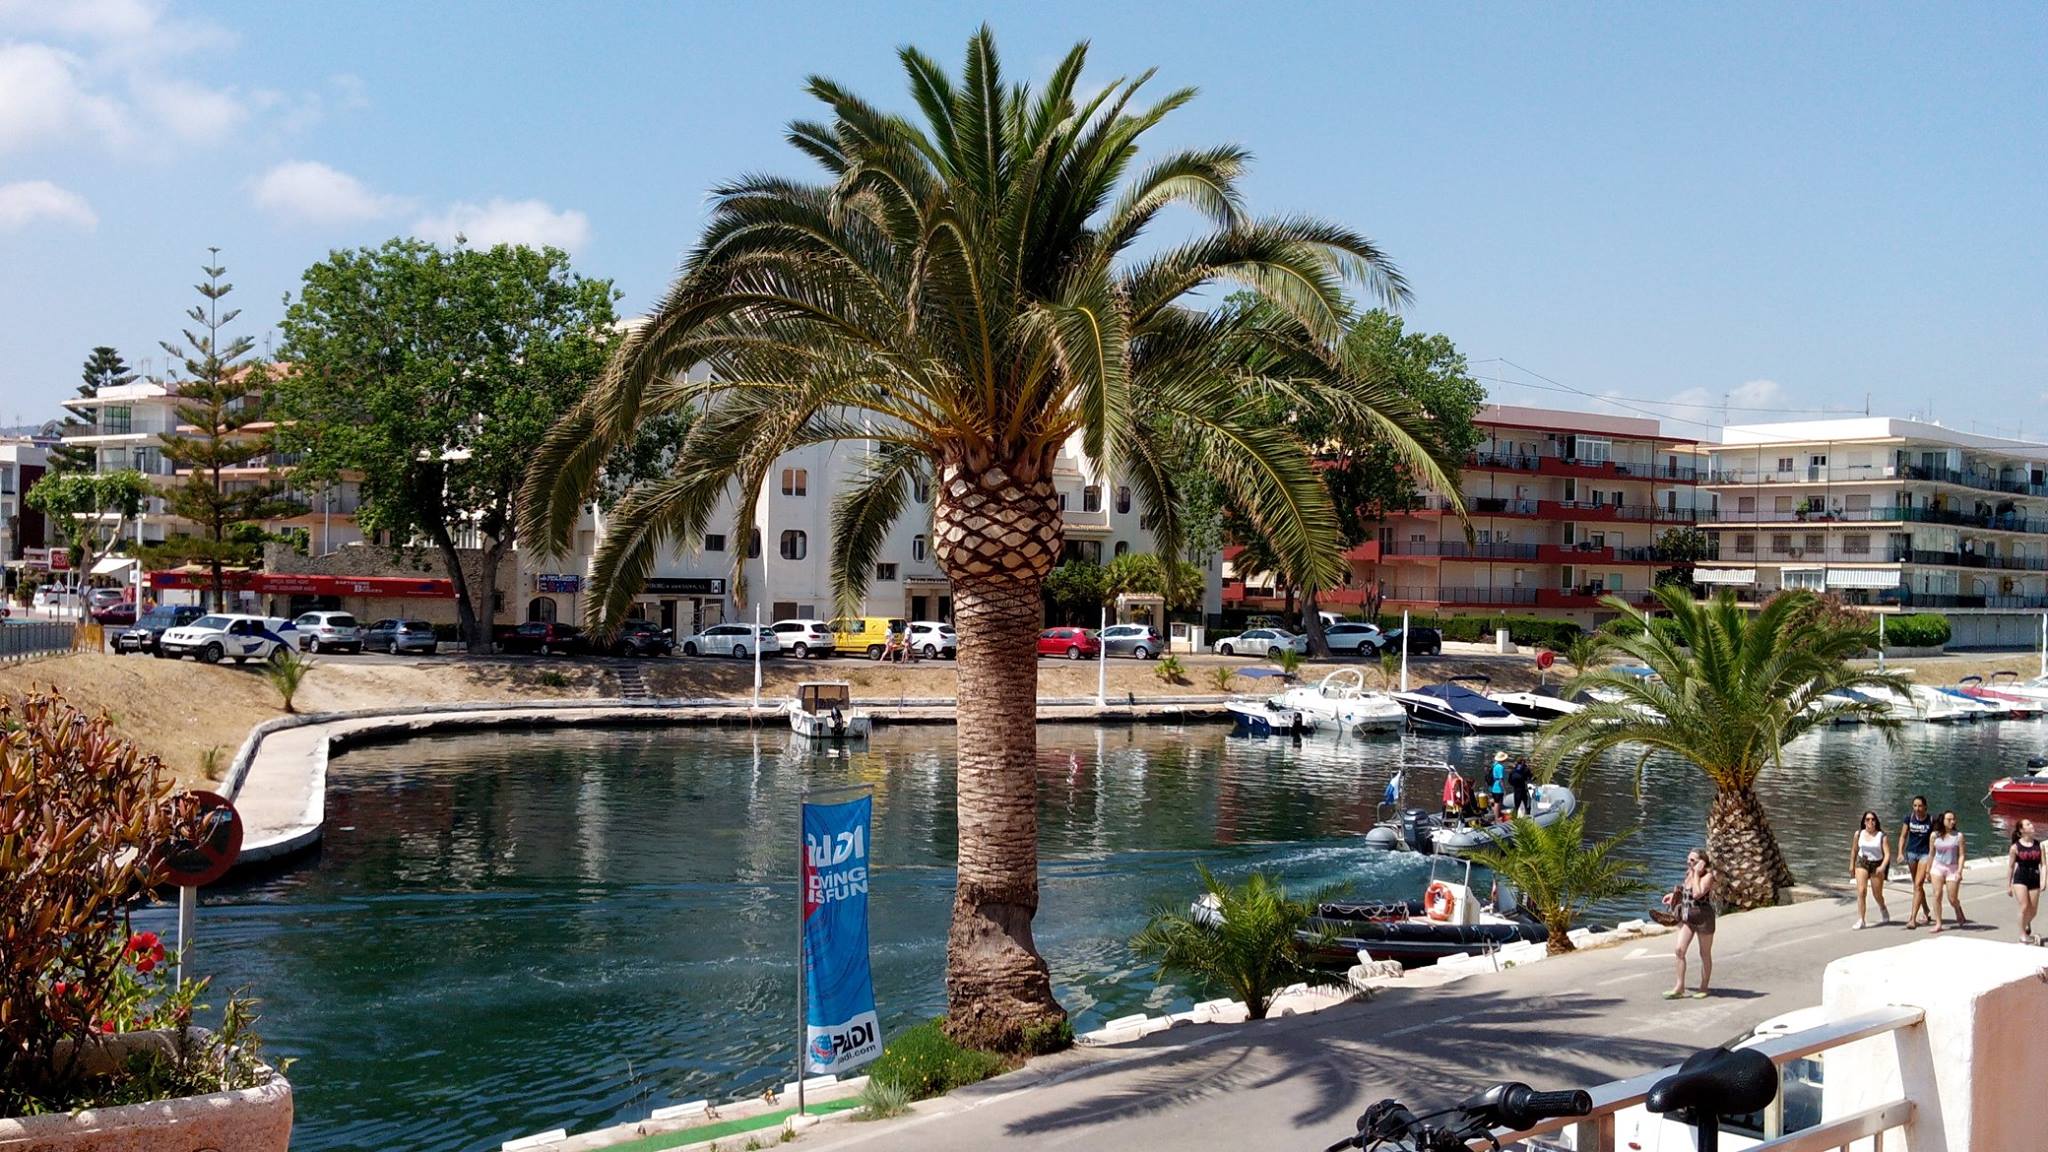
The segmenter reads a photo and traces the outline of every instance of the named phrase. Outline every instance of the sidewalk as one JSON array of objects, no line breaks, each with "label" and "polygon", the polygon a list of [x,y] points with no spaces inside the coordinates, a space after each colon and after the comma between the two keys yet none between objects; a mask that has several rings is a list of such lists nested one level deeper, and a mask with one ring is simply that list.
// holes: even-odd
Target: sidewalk
[{"label": "sidewalk", "polygon": [[[949,1150],[1082,1148],[1138,1152],[1233,1148],[1318,1149],[1352,1132],[1356,1116],[1376,1099],[1396,1097],[1419,1113],[1501,1080],[1522,1080],[1544,1089],[1590,1086],[1667,1065],[1702,1047],[1732,1041],[1766,1018],[1819,1003],[1821,971],[1834,958],[1927,938],[1928,932],[1895,925],[1852,932],[1853,904],[1827,899],[1721,918],[1716,943],[1715,995],[1704,1000],[1663,1001],[1673,977],[1672,936],[1621,945],[1428,989],[1400,989],[1318,1014],[1233,1027],[1191,1026],[1114,1049],[1078,1050],[1036,1062],[1028,1069],[917,1106],[913,1115],[895,1122],[829,1125],[804,1141],[815,1149]],[[1976,939],[2016,940],[2015,907],[2004,891],[2002,863],[1967,871],[1963,906],[1992,925],[1956,935]],[[1901,924],[1911,896],[1895,888],[1888,897]]]}]

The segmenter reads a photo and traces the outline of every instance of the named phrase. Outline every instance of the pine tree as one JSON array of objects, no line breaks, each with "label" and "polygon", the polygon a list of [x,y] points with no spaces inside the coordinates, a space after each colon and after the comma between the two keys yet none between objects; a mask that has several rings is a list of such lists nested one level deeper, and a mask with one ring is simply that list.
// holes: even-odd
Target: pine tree
[{"label": "pine tree", "polygon": [[[101,345],[92,349],[83,364],[82,381],[77,390],[78,398],[95,398],[102,389],[117,387],[131,383],[138,378],[114,347]],[[61,444],[49,452],[48,467],[52,473],[90,473],[96,470],[97,450],[91,445]],[[85,435],[93,426],[84,409],[67,409],[67,417],[55,430],[62,436]]]},{"label": "pine tree", "polygon": [[180,542],[187,558],[210,568],[210,605],[217,610],[225,605],[225,566],[252,564],[260,555],[260,544],[251,544],[251,523],[293,513],[297,507],[283,497],[283,486],[274,479],[227,478],[223,473],[252,465],[268,455],[274,447],[266,416],[269,367],[250,357],[255,342],[247,336],[225,339],[221,331],[236,319],[240,310],[220,311],[220,301],[233,291],[217,261],[218,248],[210,248],[216,263],[202,268],[207,281],[194,287],[204,301],[186,313],[196,327],[183,330],[184,345],[164,341],[162,346],[189,378],[175,383],[178,423],[189,431],[163,437],[163,454],[186,474],[165,496],[169,512],[199,526],[204,534]]}]

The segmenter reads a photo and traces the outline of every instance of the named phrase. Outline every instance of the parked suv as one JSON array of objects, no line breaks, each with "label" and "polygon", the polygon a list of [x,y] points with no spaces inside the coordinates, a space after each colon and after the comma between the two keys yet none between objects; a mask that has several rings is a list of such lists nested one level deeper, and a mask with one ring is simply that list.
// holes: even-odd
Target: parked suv
[{"label": "parked suv", "polygon": [[835,647],[835,636],[831,624],[825,621],[812,619],[787,619],[774,622],[769,628],[775,633],[780,650],[800,658],[832,654]]},{"label": "parked suv", "polygon": [[193,622],[205,614],[201,607],[194,605],[160,605],[144,613],[132,627],[115,634],[112,644],[116,653],[157,653],[160,636],[168,629]]},{"label": "parked suv", "polygon": [[1367,657],[1376,656],[1385,644],[1385,637],[1375,624],[1349,621],[1326,626],[1324,633],[1325,641],[1333,655],[1346,653]]},{"label": "parked suv", "polygon": [[433,656],[438,650],[438,637],[432,624],[418,620],[383,619],[375,622],[363,633],[362,645],[365,650],[386,652],[394,655],[405,651]]},{"label": "parked suv", "polygon": [[1158,631],[1148,624],[1119,624],[1103,629],[1098,635],[1110,656],[1129,656],[1141,660],[1156,657],[1164,650],[1165,645]]},{"label": "parked suv", "polygon": [[908,641],[911,649],[919,656],[926,659],[944,658],[951,659],[957,657],[958,637],[949,623],[920,621],[910,623]]},{"label": "parked suv", "polygon": [[[1417,626],[1408,630],[1409,634],[1407,649],[1411,656],[1432,656],[1440,654],[1442,650],[1441,632],[1437,628]],[[1385,648],[1397,651],[1401,648],[1402,629],[1396,628],[1385,634]]]},{"label": "parked suv", "polygon": [[588,650],[588,638],[581,628],[561,623],[542,621],[530,621],[507,630],[497,637],[498,648],[506,652],[526,652],[544,655],[581,653]]},{"label": "parked suv", "polygon": [[226,657],[241,665],[251,659],[277,660],[298,649],[298,635],[293,621],[282,618],[235,614],[210,614],[164,631],[159,639],[157,652],[159,656],[174,658],[191,655],[203,663],[216,663]]},{"label": "parked suv", "polygon": [[685,656],[712,655],[727,655],[737,658],[746,658],[758,650],[763,656],[778,653],[779,645],[776,634],[770,627],[728,623],[713,626],[685,640],[681,647]]},{"label": "parked suv", "polygon": [[616,656],[657,657],[668,655],[675,647],[673,632],[650,621],[630,618],[621,624],[611,644],[611,653]]},{"label": "parked suv", "polygon": [[301,647],[306,651],[316,653],[324,650],[362,652],[364,645],[363,632],[355,618],[349,613],[330,611],[316,611],[302,614],[293,621],[293,625],[302,635]]}]

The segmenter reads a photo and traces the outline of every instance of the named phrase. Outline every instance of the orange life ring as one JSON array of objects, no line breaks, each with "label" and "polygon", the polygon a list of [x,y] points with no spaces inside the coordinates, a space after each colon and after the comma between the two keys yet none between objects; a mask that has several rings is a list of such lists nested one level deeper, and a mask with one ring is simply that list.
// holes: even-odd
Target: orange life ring
[{"label": "orange life ring", "polygon": [[1426,916],[1430,921],[1445,922],[1450,921],[1456,913],[1456,896],[1450,885],[1441,881],[1434,881],[1426,889],[1424,902]]}]

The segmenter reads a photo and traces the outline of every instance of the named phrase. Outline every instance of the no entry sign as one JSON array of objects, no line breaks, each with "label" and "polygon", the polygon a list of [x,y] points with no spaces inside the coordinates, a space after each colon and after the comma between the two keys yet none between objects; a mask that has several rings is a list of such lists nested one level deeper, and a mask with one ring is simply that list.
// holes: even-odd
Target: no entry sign
[{"label": "no entry sign", "polygon": [[[244,835],[243,825],[232,803],[217,793],[193,790],[176,803],[197,805],[196,822],[189,825],[187,833],[176,837],[163,846],[161,861],[168,883],[185,888],[202,887],[221,878],[233,864],[241,849]],[[181,818],[192,814],[180,811]]]}]

